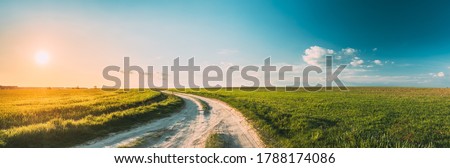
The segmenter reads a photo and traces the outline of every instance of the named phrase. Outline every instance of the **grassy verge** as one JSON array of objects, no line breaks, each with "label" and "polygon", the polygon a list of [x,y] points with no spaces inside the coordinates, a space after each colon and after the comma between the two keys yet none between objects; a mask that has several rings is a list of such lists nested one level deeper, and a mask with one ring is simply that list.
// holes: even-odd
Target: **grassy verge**
[{"label": "grassy verge", "polygon": [[208,137],[206,141],[205,148],[229,148],[231,146],[231,142],[229,142],[229,139],[226,134],[218,133],[211,133]]},{"label": "grassy verge", "polygon": [[211,109],[211,108],[208,103],[207,103],[204,101],[200,99],[197,99],[201,104],[203,112],[206,114],[209,114]]}]

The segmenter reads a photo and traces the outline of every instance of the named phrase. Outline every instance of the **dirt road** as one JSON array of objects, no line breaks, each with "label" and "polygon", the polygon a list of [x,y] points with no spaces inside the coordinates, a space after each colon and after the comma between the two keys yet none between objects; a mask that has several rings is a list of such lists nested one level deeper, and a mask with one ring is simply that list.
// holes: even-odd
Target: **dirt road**
[{"label": "dirt road", "polygon": [[[76,147],[149,147],[172,148],[200,148],[205,147],[207,136],[214,132],[218,132],[227,135],[231,147],[241,147],[245,148],[258,147],[264,147],[263,143],[253,128],[249,124],[239,111],[237,111],[225,103],[217,100],[189,94],[177,93],[173,93],[177,96],[181,97],[185,102],[185,107],[180,111],[168,117],[152,121],[151,122],[123,132],[116,133],[102,139],[98,139]],[[201,100],[208,105],[211,110],[203,111]]]}]

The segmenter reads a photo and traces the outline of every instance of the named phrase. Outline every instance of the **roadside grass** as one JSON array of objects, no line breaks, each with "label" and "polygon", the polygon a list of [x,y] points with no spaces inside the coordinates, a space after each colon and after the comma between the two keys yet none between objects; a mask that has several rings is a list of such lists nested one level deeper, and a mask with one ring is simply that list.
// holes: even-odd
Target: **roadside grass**
[{"label": "roadside grass", "polygon": [[229,139],[226,134],[220,133],[214,132],[216,133],[211,133],[207,138],[205,145],[205,148],[227,148],[231,147],[230,137]]},{"label": "roadside grass", "polygon": [[203,89],[199,91],[187,90],[185,92],[218,99],[226,102],[243,113],[252,123],[268,147],[375,147],[379,148],[392,147],[450,147],[450,89],[438,88],[411,88],[355,87],[346,92],[338,91],[330,91],[308,92],[304,91],[286,92],[279,88],[275,91],[268,91],[261,89],[252,92],[236,90],[231,92],[222,90],[216,91],[208,91]]},{"label": "roadside grass", "polygon": [[195,99],[199,101],[202,107],[201,110],[203,110],[204,115],[205,114],[209,114],[211,109],[211,108],[208,103],[207,103],[204,101],[200,99]]}]

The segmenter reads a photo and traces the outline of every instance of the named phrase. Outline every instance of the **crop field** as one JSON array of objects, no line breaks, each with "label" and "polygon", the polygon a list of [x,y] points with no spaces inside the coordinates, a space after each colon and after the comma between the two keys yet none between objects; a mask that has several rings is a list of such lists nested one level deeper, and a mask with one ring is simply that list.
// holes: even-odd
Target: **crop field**
[{"label": "crop field", "polygon": [[450,89],[426,88],[368,88],[350,88],[350,91],[330,91],[308,92],[304,91],[286,92],[280,90],[274,91],[268,91],[261,89],[254,91],[241,91],[237,89],[233,91],[209,91],[203,90],[197,91],[189,90],[185,92],[218,99],[229,104],[242,112],[250,121],[258,131],[268,147],[406,147],[450,147]]},{"label": "crop field", "polygon": [[117,91],[104,91],[96,89],[14,89],[10,90],[0,90],[0,147],[68,147],[99,137],[107,135],[112,132],[128,129],[137,123],[144,122],[154,119],[166,116],[170,113],[175,111],[182,106],[183,102],[180,98],[149,90],[142,92],[135,90],[129,92]]}]

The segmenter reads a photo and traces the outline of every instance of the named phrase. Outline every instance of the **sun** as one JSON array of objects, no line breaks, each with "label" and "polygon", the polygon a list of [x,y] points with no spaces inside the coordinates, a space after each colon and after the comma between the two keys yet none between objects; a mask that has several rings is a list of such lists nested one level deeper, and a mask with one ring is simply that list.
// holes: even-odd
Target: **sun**
[{"label": "sun", "polygon": [[48,63],[49,61],[49,56],[48,52],[44,51],[39,51],[37,52],[36,52],[35,56],[35,60],[37,64],[44,65]]}]

